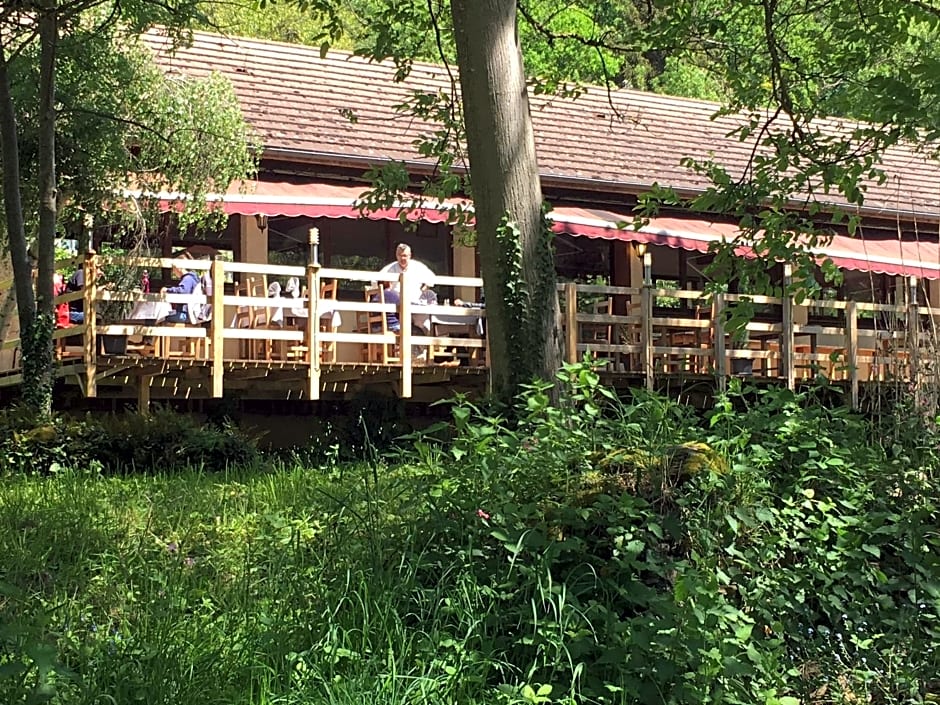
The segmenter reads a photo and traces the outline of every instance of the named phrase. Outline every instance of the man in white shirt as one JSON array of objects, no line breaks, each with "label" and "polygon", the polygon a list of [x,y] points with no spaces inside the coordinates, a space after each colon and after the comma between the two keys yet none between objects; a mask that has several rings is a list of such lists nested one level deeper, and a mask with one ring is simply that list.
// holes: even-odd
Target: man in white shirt
[{"label": "man in white shirt", "polygon": [[[408,282],[408,289],[407,294],[409,303],[418,303],[423,292],[434,285],[434,274],[428,267],[419,261],[412,259],[412,252],[409,245],[402,243],[396,247],[396,261],[386,265],[380,273],[400,274],[406,271]],[[392,290],[399,292],[399,283],[397,280],[385,285]]]}]

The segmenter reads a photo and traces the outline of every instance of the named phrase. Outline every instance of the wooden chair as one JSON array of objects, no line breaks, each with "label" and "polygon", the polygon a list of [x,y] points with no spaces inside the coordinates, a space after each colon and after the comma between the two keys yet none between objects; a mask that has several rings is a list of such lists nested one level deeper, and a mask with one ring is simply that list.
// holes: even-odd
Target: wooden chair
[{"label": "wooden chair", "polygon": [[[335,302],[337,297],[338,287],[338,279],[322,280],[320,287],[320,300]],[[326,363],[335,363],[337,358],[336,341],[331,341],[320,342],[320,361]],[[301,360],[306,361],[308,357],[308,349],[305,343],[291,345],[287,352],[287,360]],[[333,318],[332,314],[328,316],[321,316],[318,323],[320,332],[336,333],[338,329],[333,323]],[[301,319],[301,324],[297,327],[301,330],[306,330],[307,319]],[[306,286],[300,291],[301,299],[306,299],[307,293]],[[363,316],[362,326],[364,327],[368,324]],[[357,312],[363,314],[367,312]]]},{"label": "wooden chair", "polygon": [[[399,347],[397,343],[370,342],[363,345],[363,362],[387,365],[400,362]],[[357,320],[363,325],[361,332],[367,332],[374,335],[380,334],[384,336],[389,332],[386,311],[366,311],[362,317],[357,316]],[[365,302],[385,304],[384,295],[384,288],[380,287],[372,289],[367,289],[365,293]]]},{"label": "wooden chair", "polygon": [[[243,329],[248,329],[253,328],[253,307],[247,304],[237,304],[232,324],[232,328]],[[239,359],[250,359],[253,341],[241,338],[238,342],[238,355]],[[236,297],[247,297],[251,296],[249,283],[246,281],[235,282],[234,293]]]},{"label": "wooden chair", "polygon": [[[83,357],[83,340],[81,335],[75,336],[64,336],[55,338],[55,356],[57,360],[63,360],[71,358],[79,358]],[[55,330],[65,330],[72,327],[70,324],[66,326],[57,326]]]},{"label": "wooden chair", "polygon": [[[319,298],[324,301],[335,302],[337,298],[338,288],[338,279],[321,280]],[[320,350],[321,362],[330,363],[335,363],[337,358],[337,346],[335,341],[328,341],[320,343]],[[319,330],[322,332],[337,333],[337,328],[333,323],[333,313],[326,317],[321,316],[319,322]]]},{"label": "wooden chair", "polygon": [[[604,323],[586,322],[580,324],[580,341],[589,345],[595,344],[608,345],[613,344],[613,323]],[[589,312],[593,315],[611,316],[613,312],[613,301],[612,296],[592,304]],[[609,352],[592,353],[592,356],[597,357],[612,359],[613,354]]]},{"label": "wooden chair", "polygon": [[[617,326],[615,340],[616,344],[634,346],[635,350],[631,352],[620,353],[619,361],[624,372],[642,372],[644,368],[644,360],[642,327],[642,321],[623,323]],[[642,318],[642,305],[638,302],[634,303],[628,302],[626,312],[628,316]]]},{"label": "wooden chair", "polygon": [[[284,341],[276,341],[268,338],[253,340],[249,340],[250,348],[249,359],[263,360],[284,359]],[[251,329],[281,330],[283,325],[273,322],[272,317],[274,312],[272,307],[267,305],[251,305]],[[251,298],[268,298],[268,285],[266,276],[247,278]]]},{"label": "wooden chair", "polygon": [[[592,323],[581,323],[581,338],[586,343],[612,344],[612,323]],[[613,301],[612,296],[608,298],[594,303],[591,308],[591,314],[608,316],[612,315],[613,309]]]},{"label": "wooden chair", "polygon": [[[209,337],[200,335],[183,337],[175,336],[164,336],[161,343],[164,359],[176,357],[190,359],[209,359],[210,341]],[[188,329],[197,329],[201,332],[206,330],[207,324],[200,324],[172,323],[164,322],[159,325],[173,328]]]}]

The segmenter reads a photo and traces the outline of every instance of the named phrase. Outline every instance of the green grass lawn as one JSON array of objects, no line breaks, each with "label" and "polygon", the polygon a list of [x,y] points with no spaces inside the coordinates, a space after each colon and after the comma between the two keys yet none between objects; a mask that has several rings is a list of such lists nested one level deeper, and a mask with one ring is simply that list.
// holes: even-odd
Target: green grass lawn
[{"label": "green grass lawn", "polygon": [[[347,478],[304,469],[225,475],[184,474],[171,477],[103,478],[67,473],[55,478],[7,478],[0,494],[0,574],[3,659],[0,702],[27,702],[27,695],[54,694],[53,702],[86,703],[402,703],[483,697],[482,683],[455,683],[457,658],[438,642],[434,624],[399,609],[408,599],[409,566],[402,564],[398,511],[411,501],[393,472],[387,471],[378,497],[372,473],[354,467]],[[407,490],[421,487],[412,472]]]}]

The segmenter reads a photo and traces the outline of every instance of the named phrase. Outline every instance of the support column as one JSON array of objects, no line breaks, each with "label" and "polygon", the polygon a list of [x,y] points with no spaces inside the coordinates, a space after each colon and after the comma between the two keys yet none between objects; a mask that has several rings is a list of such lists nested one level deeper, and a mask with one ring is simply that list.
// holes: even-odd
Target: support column
[{"label": "support column", "polygon": [[143,416],[149,416],[150,412],[151,385],[152,375],[141,375],[138,379],[138,400],[137,405],[139,414]]},{"label": "support column", "polygon": [[223,395],[224,355],[224,323],[226,319],[224,305],[224,269],[223,262],[217,258],[212,261],[210,270],[212,287],[211,292],[204,292],[209,298],[213,314],[210,320],[209,335],[209,346],[211,357],[211,397],[220,399]]},{"label": "support column", "polygon": [[[400,304],[400,360],[402,368],[401,377],[401,398],[412,398],[412,371],[413,361],[411,340],[412,318],[410,297],[406,295],[409,290],[408,276],[407,272],[401,272],[399,280]],[[430,363],[430,349],[427,354]]]},{"label": "support column", "polygon": [[727,358],[724,321],[724,293],[716,292],[713,299],[712,314],[712,324],[714,332],[715,373],[717,377],[719,391],[724,392],[727,388]]},{"label": "support column", "polygon": [[577,303],[577,291],[575,282],[567,282],[565,285],[565,300],[566,304],[565,308],[566,326],[566,359],[568,363],[573,364],[578,362],[577,346],[578,342]]},{"label": "support column", "polygon": [[781,349],[781,362],[788,390],[795,390],[794,329],[794,308],[806,308],[804,307],[794,307],[791,290],[792,282],[792,267],[788,264],[784,264],[783,289]]},{"label": "support column", "polygon": [[268,263],[268,237],[267,216],[240,216],[239,231],[239,249],[241,261],[255,263]]},{"label": "support column", "polygon": [[918,277],[910,276],[908,280],[908,308],[907,321],[910,361],[911,368],[910,375],[910,381],[916,388],[919,384],[919,358],[920,336],[920,318],[918,310],[917,290],[918,284]]},{"label": "support column", "polygon": [[[318,336],[320,320],[319,318],[320,266],[317,262],[312,261],[307,263],[306,272],[307,300],[307,323],[304,344],[308,352],[308,362],[307,395],[310,400],[320,400],[320,375],[321,371],[320,352],[320,344]],[[314,229],[310,230],[311,248],[313,247]]]},{"label": "support column", "polygon": [[[612,285],[617,286],[630,286],[632,281],[632,263],[633,247],[629,242],[615,241],[612,244]],[[614,309],[611,313],[618,315],[629,315],[629,303],[624,297],[614,296]]]},{"label": "support column", "polygon": [[92,249],[86,254],[83,264],[84,272],[83,302],[84,306],[86,331],[83,340],[83,349],[85,365],[86,397],[93,398],[97,396],[96,378],[97,374],[97,340],[96,336],[97,318],[97,291],[98,287],[97,276],[98,265],[96,253]]},{"label": "support column", "polygon": [[[459,245],[453,246],[453,272],[454,276],[463,277],[474,277],[478,276],[476,269],[476,248]],[[479,301],[479,295],[476,290],[470,287],[455,287],[454,296],[465,301]]]},{"label": "support column", "polygon": [[859,374],[858,351],[858,331],[857,308],[856,302],[849,300],[846,305],[846,363],[849,369],[850,379],[850,396],[852,409],[857,410],[859,406]]}]

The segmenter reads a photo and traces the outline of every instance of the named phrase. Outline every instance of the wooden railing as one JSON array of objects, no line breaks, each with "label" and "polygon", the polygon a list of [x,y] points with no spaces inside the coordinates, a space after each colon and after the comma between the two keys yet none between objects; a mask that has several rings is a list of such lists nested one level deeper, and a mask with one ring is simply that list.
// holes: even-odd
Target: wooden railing
[{"label": "wooden railing", "polygon": [[[56,304],[83,299],[86,322],[53,332],[61,355],[78,366],[88,396],[97,395],[97,382],[118,355],[102,347],[105,337],[158,343],[142,353],[139,363],[124,359],[125,366],[148,366],[152,358],[172,359],[174,345],[182,343],[189,348],[184,357],[208,369],[210,395],[222,396],[226,368],[236,361],[303,371],[305,398],[319,399],[322,371],[337,366],[376,366],[362,361],[359,351],[370,345],[394,346],[397,355],[381,367],[397,369],[400,396],[411,397],[415,366],[414,349],[450,352],[455,364],[486,366],[485,309],[446,305],[417,306],[404,297],[399,307],[365,300],[326,300],[314,295],[281,300],[250,293],[226,293],[226,282],[296,277],[308,292],[320,292],[323,281],[344,280],[348,289],[363,290],[376,282],[398,282],[401,291],[408,291],[408,277],[363,271],[202,260],[100,257],[90,253],[84,260],[86,288],[56,298]],[[860,383],[871,379],[917,381],[933,377],[938,308],[828,300],[795,300],[785,297],[751,296],[665,289],[571,284],[559,285],[566,359],[574,363],[587,354],[602,362],[610,372],[637,376],[651,389],[662,375],[709,376],[722,388],[731,376],[744,373],[790,386],[819,374],[848,384],[854,404],[858,402]],[[94,275],[99,267],[120,267],[128,271],[169,269],[173,266],[211,274],[211,290],[193,295],[117,291],[100,286]],[[142,303],[212,305],[213,316],[205,325],[170,325],[118,317],[104,320],[98,311],[121,302],[127,310]],[[287,307],[317,325],[245,326],[236,314],[243,310],[268,310]],[[20,383],[19,339],[5,330],[0,353],[0,385]],[[397,313],[402,325],[399,333],[382,333],[356,322],[370,312]],[[743,301],[764,311],[735,332],[727,329],[728,313]],[[482,299],[482,279],[441,276],[434,282]],[[469,323],[459,335],[431,335],[424,325],[405,325],[437,318]],[[333,312],[344,320],[340,329],[318,325],[324,315]],[[280,353],[261,357],[241,351],[261,344]],[[818,306],[835,315],[814,321],[808,313]],[[907,298],[916,301],[914,281]],[[656,306],[666,300],[676,309]]]},{"label": "wooden railing", "polygon": [[[744,374],[778,380],[793,389],[798,381],[819,375],[848,383],[853,403],[858,404],[859,382],[881,380],[921,381],[934,376],[938,349],[937,332],[940,309],[908,304],[898,305],[848,301],[804,299],[797,304],[792,298],[720,293],[707,296],[704,292],[640,287],[567,284],[558,286],[562,301],[566,360],[573,363],[587,354],[605,362],[610,371],[641,374],[651,389],[658,373],[713,375],[722,388],[731,375]],[[736,330],[725,330],[731,307],[744,303],[778,313],[767,313],[748,321]],[[834,314],[824,321],[812,321],[809,311],[821,307]],[[655,306],[657,298],[666,298],[680,307],[673,311]],[[916,301],[916,282],[910,281],[909,300]],[[599,304],[613,311],[600,314],[591,309]]]},{"label": "wooden railing", "polygon": [[[417,306],[403,296],[400,306],[362,300],[325,300],[315,296],[273,299],[268,296],[225,294],[225,281],[234,280],[298,277],[307,292],[320,292],[322,281],[337,280],[362,284],[361,291],[378,283],[398,282],[399,291],[409,291],[408,274],[391,275],[365,271],[242,263],[217,260],[176,260],[168,258],[121,258],[90,255],[83,262],[86,285],[82,291],[55,297],[55,305],[82,299],[86,322],[53,331],[53,337],[63,358],[73,357],[84,366],[85,393],[96,397],[100,360],[109,356],[100,345],[106,337],[154,341],[158,344],[147,350],[141,365],[153,358],[172,359],[174,343],[182,342],[192,349],[185,357],[210,366],[210,396],[222,396],[226,364],[237,361],[306,368],[306,398],[319,399],[322,364],[320,350],[325,346],[346,346],[345,356],[340,354],[335,364],[355,365],[361,362],[358,352],[363,345],[394,345],[399,360],[391,366],[400,368],[400,395],[411,397],[414,367],[413,347],[426,350],[431,357],[444,351],[480,367],[485,366],[486,342],[482,334],[485,309],[448,305]],[[212,290],[201,294],[165,294],[110,290],[98,285],[95,274],[100,266],[169,271],[174,266],[200,274],[208,271]],[[203,325],[178,325],[137,320],[101,320],[98,308],[118,301],[128,309],[143,303],[160,304],[211,305],[212,318]],[[6,335],[0,350],[14,353],[1,370],[0,385],[21,383],[18,337]],[[404,322],[419,322],[420,330],[430,333],[444,317],[452,324],[465,318],[468,329],[479,328],[481,335],[465,337],[414,333]],[[355,324],[369,312],[396,313],[402,323],[400,333],[381,333]],[[283,352],[259,358],[230,350],[232,341],[262,341]],[[435,286],[455,286],[480,298],[483,280],[476,278],[437,276]],[[239,309],[266,310],[268,323],[262,327],[240,326],[235,318]],[[314,325],[271,325],[269,316],[272,309],[288,309]],[[320,328],[321,314],[346,316],[342,329]],[[82,340],[78,350],[64,344],[66,340]]]}]

